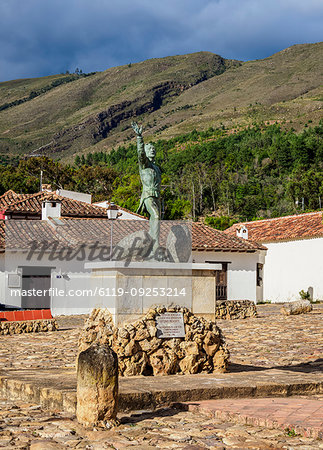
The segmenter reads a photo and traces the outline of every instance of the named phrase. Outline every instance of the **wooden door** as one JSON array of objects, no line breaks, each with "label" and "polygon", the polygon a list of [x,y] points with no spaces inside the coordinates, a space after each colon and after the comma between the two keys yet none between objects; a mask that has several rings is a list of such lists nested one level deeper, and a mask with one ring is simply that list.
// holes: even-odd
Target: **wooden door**
[{"label": "wooden door", "polygon": [[216,285],[216,300],[227,300],[227,264],[223,263],[222,266],[222,270],[217,270],[215,271]]}]

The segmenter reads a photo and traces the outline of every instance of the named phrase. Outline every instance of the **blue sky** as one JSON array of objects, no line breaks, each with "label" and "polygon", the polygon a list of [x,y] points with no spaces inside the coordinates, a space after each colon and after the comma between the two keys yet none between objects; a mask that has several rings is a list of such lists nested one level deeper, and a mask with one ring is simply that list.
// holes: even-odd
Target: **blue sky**
[{"label": "blue sky", "polygon": [[263,58],[294,44],[322,41],[323,17],[323,0],[161,0],[119,0],[115,2],[108,0],[0,0],[0,81],[19,78],[42,76],[74,70],[78,67],[87,72],[104,70],[113,66],[137,62],[150,58],[195,52],[203,50],[213,52],[227,58],[246,60]]}]

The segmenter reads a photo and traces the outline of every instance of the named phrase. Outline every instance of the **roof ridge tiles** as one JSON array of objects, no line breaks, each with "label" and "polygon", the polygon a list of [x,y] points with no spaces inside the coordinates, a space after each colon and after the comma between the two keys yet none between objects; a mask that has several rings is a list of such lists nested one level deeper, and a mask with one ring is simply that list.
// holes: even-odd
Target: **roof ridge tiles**
[{"label": "roof ridge tiles", "polygon": [[11,189],[9,189],[9,190],[5,192],[1,195],[0,194],[0,199],[10,194],[16,195],[20,195],[18,194],[14,191]]},{"label": "roof ridge tiles", "polygon": [[319,214],[323,215],[323,210],[319,211],[315,211],[304,213],[296,214],[285,216],[276,217],[256,220],[251,221],[239,222],[232,225],[232,227],[240,225],[255,224],[253,223],[267,222],[271,221],[287,219],[292,218],[297,218],[305,216],[315,215]]},{"label": "roof ridge tiles", "polygon": [[[26,197],[18,199],[5,206],[5,211],[12,212],[24,212],[24,207],[26,208],[25,212],[34,213],[40,213],[39,205],[35,204],[30,204],[30,202],[36,201],[40,202],[44,200],[60,201],[66,206],[69,211],[65,211],[63,215],[79,215],[88,216],[92,214],[95,215],[100,215],[103,217],[107,216],[106,209],[102,207],[78,200],[65,197],[52,192],[41,191],[36,193],[28,195]],[[84,211],[78,211],[77,208],[84,208]],[[73,211],[73,206],[75,206],[75,211]]]},{"label": "roof ridge tiles", "polygon": [[9,208],[27,200],[33,199],[34,198],[40,195],[41,194],[45,194],[42,192],[36,192],[38,193],[28,194],[19,194],[25,196],[22,198],[18,198],[16,201],[12,202],[8,205]]},{"label": "roof ridge tiles", "polygon": [[295,215],[285,216],[257,221],[244,222],[238,223],[233,225],[225,231],[226,234],[231,236],[235,235],[237,230],[240,226],[244,225],[248,228],[249,239],[259,242],[265,242],[286,241],[303,239],[308,238],[323,237],[323,211],[313,211],[315,212],[305,213]]}]

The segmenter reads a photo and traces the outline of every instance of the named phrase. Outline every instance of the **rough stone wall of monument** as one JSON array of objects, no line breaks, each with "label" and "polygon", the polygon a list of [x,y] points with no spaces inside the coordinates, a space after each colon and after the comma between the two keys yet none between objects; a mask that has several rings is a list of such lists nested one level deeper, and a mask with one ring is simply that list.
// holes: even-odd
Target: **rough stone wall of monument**
[{"label": "rough stone wall of monument", "polygon": [[[119,362],[119,374],[124,376],[145,375],[166,375],[178,373],[187,374],[206,372],[222,372],[226,371],[229,359],[229,352],[226,347],[221,331],[215,323],[193,314],[188,308],[177,306],[166,307],[161,305],[150,309],[145,316],[133,323],[127,323],[119,328],[114,328],[112,318],[108,311],[103,309],[94,310],[85,325],[79,340],[79,350],[82,351],[89,347],[93,342],[105,343],[112,346],[113,350],[117,353]],[[185,338],[157,338],[156,317],[166,312],[179,312],[183,313],[185,332]]]},{"label": "rough stone wall of monument", "polygon": [[86,350],[92,343],[96,342],[100,344],[108,344],[111,348],[113,341],[113,336],[115,328],[112,316],[109,311],[105,308],[94,308],[89,317],[85,322],[84,326],[80,334],[78,344],[78,348],[79,352]]}]

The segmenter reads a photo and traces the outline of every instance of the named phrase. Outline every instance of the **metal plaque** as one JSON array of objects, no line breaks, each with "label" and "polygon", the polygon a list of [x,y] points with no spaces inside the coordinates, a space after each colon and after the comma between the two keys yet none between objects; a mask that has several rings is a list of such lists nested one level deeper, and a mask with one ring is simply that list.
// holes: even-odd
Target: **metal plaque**
[{"label": "metal plaque", "polygon": [[178,338],[185,337],[185,330],[183,317],[183,313],[179,312],[178,313],[172,312],[167,312],[156,317],[156,321],[157,335],[158,338]]}]

